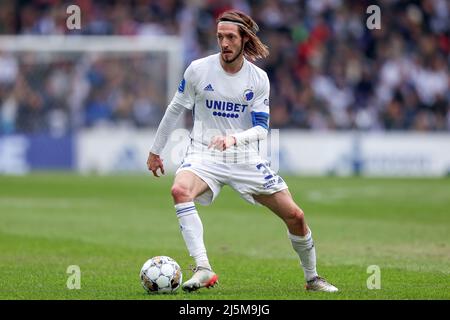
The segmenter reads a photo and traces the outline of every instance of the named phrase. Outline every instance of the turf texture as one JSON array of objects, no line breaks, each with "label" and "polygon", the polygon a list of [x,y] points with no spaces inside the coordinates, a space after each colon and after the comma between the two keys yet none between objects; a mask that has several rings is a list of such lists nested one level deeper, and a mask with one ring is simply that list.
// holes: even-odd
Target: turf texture
[{"label": "turf texture", "polygon": [[[0,299],[174,299],[178,300],[229,299],[238,300],[371,299],[450,299],[450,179],[388,178],[284,177],[296,201],[305,212],[307,221],[313,232],[317,254],[319,273],[341,290],[336,294],[306,292],[298,258],[287,238],[284,223],[266,208],[248,204],[232,189],[225,187],[216,201],[209,207],[197,206],[205,228],[205,240],[210,260],[220,280],[217,287],[190,293],[178,292],[167,295],[149,295],[140,287],[139,270],[148,257],[164,254],[175,259],[182,268],[185,281],[191,274],[189,265],[193,263],[185,248],[173,207],[170,190],[173,177],[167,176],[157,179],[150,176],[84,176],[66,173],[37,173],[22,177],[0,176]],[[69,290],[67,268],[72,265],[80,266],[82,288]],[[373,274],[371,265],[380,269],[380,289],[369,289],[367,283]]]}]

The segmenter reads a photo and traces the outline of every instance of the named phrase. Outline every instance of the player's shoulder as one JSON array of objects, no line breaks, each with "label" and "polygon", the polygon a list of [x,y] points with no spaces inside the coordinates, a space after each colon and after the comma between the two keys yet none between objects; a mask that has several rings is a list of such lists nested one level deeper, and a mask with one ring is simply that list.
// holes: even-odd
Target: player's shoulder
[{"label": "player's shoulder", "polygon": [[255,64],[247,60],[247,62],[251,69],[259,75],[263,76],[264,77],[268,76],[267,75],[267,72]]},{"label": "player's shoulder", "polygon": [[192,61],[187,68],[185,73],[185,77],[188,81],[195,82],[200,80],[200,79],[203,75],[207,74],[208,69],[212,67],[214,62],[214,56],[216,55],[211,55],[206,57],[198,59]]},{"label": "player's shoulder", "polygon": [[194,72],[196,72],[202,69],[209,68],[214,65],[217,61],[218,57],[218,54],[214,54],[201,58],[197,59],[192,61],[189,67],[193,69]]},{"label": "player's shoulder", "polygon": [[261,80],[265,81],[268,80],[268,76],[266,71],[261,68],[253,63],[249,61],[247,61],[247,63],[250,68],[250,69],[255,76]]},{"label": "player's shoulder", "polygon": [[246,61],[246,62],[249,67],[251,71],[251,77],[255,86],[258,90],[262,90],[263,92],[267,91],[270,86],[270,80],[269,80],[267,72],[253,63],[249,62],[251,61]]}]

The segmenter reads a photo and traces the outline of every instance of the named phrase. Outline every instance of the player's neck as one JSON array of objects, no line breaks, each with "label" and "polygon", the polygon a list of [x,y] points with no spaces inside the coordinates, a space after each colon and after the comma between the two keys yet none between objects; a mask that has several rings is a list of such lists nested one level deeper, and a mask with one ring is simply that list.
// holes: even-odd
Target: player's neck
[{"label": "player's neck", "polygon": [[225,72],[229,73],[230,74],[234,74],[238,72],[242,69],[244,62],[244,56],[242,55],[240,55],[237,59],[230,63],[226,63],[220,56],[220,63]]}]

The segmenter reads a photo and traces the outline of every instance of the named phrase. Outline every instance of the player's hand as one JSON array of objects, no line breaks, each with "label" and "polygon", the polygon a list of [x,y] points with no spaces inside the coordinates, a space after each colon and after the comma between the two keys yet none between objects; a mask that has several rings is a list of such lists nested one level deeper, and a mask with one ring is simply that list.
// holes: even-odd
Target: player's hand
[{"label": "player's hand", "polygon": [[214,136],[211,141],[208,147],[209,150],[211,148],[223,151],[236,144],[236,138],[233,136]]},{"label": "player's hand", "polygon": [[164,168],[162,160],[159,155],[154,154],[150,152],[148,157],[147,164],[148,170],[153,172],[153,174],[155,177],[159,177],[157,170],[160,169],[161,173],[164,174],[165,174]]}]

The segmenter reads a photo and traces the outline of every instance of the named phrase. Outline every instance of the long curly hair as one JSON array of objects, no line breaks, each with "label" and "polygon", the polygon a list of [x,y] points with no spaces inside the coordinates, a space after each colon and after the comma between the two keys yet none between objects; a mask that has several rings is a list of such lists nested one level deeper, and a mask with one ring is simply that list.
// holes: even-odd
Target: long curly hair
[{"label": "long curly hair", "polygon": [[217,18],[216,23],[217,24],[221,22],[230,22],[234,23],[238,26],[241,37],[247,36],[248,40],[244,46],[244,56],[248,59],[252,61],[266,57],[270,54],[267,46],[260,41],[259,37],[255,34],[259,31],[259,27],[253,19],[249,16],[239,11],[235,10],[228,10],[223,13]]}]

